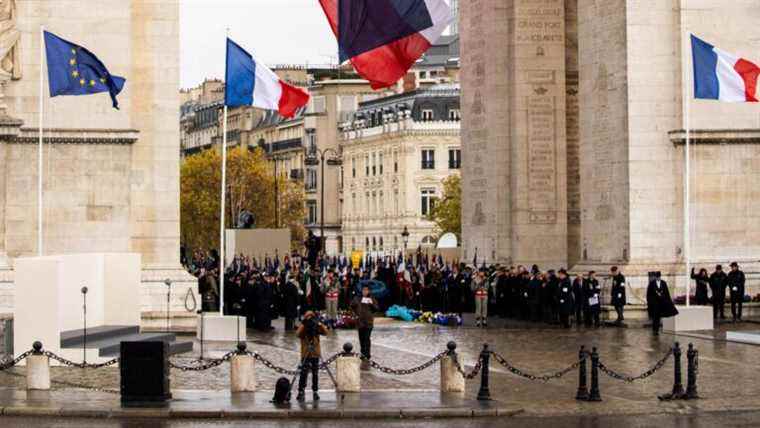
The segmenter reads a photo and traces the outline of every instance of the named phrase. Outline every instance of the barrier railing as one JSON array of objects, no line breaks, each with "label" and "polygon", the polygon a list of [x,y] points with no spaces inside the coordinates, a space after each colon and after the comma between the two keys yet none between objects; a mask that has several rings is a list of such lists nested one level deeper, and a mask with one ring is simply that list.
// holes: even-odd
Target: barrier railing
[{"label": "barrier railing", "polygon": [[[422,364],[408,368],[393,368],[354,353],[351,343],[345,343],[342,352],[336,353],[320,363],[319,370],[328,371],[337,389],[339,382],[335,382],[329,368],[341,358],[354,358],[367,362],[369,366],[385,374],[396,376],[406,376],[421,372],[439,363],[442,367],[441,386],[443,390],[444,376],[459,376],[462,390],[465,381],[474,379],[480,374],[480,386],[478,390],[478,400],[490,400],[490,390],[489,386],[490,364],[492,359],[510,373],[523,379],[532,381],[549,382],[560,379],[578,370],[578,387],[575,398],[582,401],[597,402],[602,401],[599,380],[601,373],[613,379],[627,383],[633,383],[650,378],[666,366],[668,360],[672,357],[674,361],[674,381],[672,391],[657,397],[661,400],[699,399],[697,383],[698,371],[698,351],[692,344],[688,344],[687,357],[687,388],[683,388],[681,363],[682,351],[679,343],[675,343],[651,368],[636,376],[621,373],[609,367],[601,358],[598,349],[594,347],[590,353],[583,345],[579,350],[578,359],[563,369],[544,374],[535,374],[517,367],[501,354],[490,349],[488,344],[484,345],[472,369],[467,372],[456,351],[457,343],[449,342],[446,349]],[[298,376],[302,369],[300,365],[293,369],[280,366],[259,353],[248,350],[246,343],[240,342],[235,351],[231,351],[218,358],[193,362],[189,364],[181,364],[170,359],[168,363],[170,368],[187,372],[199,372],[220,366],[238,356],[249,356],[267,368],[281,375]],[[54,360],[66,366],[82,369],[94,370],[112,366],[120,362],[120,358],[116,358],[97,364],[83,362],[77,363],[45,350],[40,342],[34,342],[33,348],[12,359],[0,360],[0,373],[8,372],[22,361],[33,356],[48,358],[45,369],[49,379],[49,360]],[[60,381],[51,381],[62,385],[116,393],[117,391]],[[446,358],[453,366],[454,374],[445,374],[443,361]],[[591,364],[589,384],[587,363],[590,359]],[[359,373],[352,373],[351,377],[359,378]],[[27,379],[32,376],[27,369]],[[348,376],[338,372],[338,376]]]}]

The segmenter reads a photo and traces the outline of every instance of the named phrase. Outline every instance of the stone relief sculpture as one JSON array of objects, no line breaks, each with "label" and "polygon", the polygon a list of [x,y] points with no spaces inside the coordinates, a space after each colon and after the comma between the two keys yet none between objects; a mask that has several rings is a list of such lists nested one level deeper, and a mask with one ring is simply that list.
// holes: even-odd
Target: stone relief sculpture
[{"label": "stone relief sculpture", "polygon": [[5,80],[13,79],[16,80],[21,78],[21,73],[19,49],[20,33],[17,27],[17,9],[16,0],[0,0],[0,79]]}]

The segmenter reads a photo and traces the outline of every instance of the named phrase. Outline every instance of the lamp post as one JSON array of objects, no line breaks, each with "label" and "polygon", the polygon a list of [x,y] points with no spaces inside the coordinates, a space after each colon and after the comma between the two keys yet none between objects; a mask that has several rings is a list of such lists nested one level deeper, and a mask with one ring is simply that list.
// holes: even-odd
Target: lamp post
[{"label": "lamp post", "polygon": [[331,148],[319,149],[313,146],[310,148],[311,153],[307,152],[304,164],[307,166],[316,166],[321,165],[320,215],[320,236],[322,253],[324,254],[326,250],[326,243],[324,231],[324,211],[325,191],[324,187],[325,183],[325,164],[332,166],[342,166],[342,160],[338,151]]},{"label": "lamp post", "polygon": [[275,219],[275,228],[279,229],[280,227],[279,204],[279,186],[278,181],[279,177],[278,168],[278,162],[285,159],[275,154],[274,143],[270,143],[269,148],[269,152],[270,158],[274,165],[274,183],[275,191],[274,189]]}]

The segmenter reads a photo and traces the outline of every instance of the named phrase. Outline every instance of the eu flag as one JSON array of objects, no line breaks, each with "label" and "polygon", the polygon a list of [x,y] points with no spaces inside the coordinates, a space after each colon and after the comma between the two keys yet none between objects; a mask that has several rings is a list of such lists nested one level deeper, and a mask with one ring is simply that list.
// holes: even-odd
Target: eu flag
[{"label": "eu flag", "polygon": [[114,108],[118,109],[118,102],[116,97],[122,90],[126,81],[123,77],[111,75],[106,67],[95,55],[85,48],[65,40],[45,30],[44,34],[47,58],[50,95],[53,97],[61,95],[87,95],[105,92],[109,92],[112,100]]}]

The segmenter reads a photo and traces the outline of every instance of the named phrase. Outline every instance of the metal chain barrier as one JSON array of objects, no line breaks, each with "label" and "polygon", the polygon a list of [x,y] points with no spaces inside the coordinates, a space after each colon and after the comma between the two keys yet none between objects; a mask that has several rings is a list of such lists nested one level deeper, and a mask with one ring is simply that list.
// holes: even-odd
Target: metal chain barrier
[{"label": "metal chain barrier", "polygon": [[319,365],[319,369],[322,370],[327,370],[338,358],[343,357],[356,357],[356,354],[350,353],[337,353],[332,356],[326,360],[325,360]]},{"label": "metal chain barrier", "polygon": [[45,351],[41,354],[64,365],[73,367],[78,368],[97,369],[112,366],[118,363],[120,359],[118,357],[100,364],[81,363],[77,363],[59,356],[49,351]]},{"label": "metal chain barrier", "polygon": [[35,352],[34,350],[30,350],[21,354],[14,359],[8,359],[4,361],[0,362],[0,371],[7,370],[15,366],[20,362]]},{"label": "metal chain barrier", "polygon": [[467,380],[471,380],[475,378],[479,373],[482,368],[483,360],[479,357],[477,362],[472,371],[468,373],[465,372],[458,359],[458,355],[454,354],[450,356],[458,372]]},{"label": "metal chain barrier", "polygon": [[186,365],[177,364],[169,360],[169,364],[170,368],[175,369],[186,372],[193,371],[204,371],[212,368],[217,367],[228,361],[235,355],[237,355],[237,351],[231,351],[226,354],[218,359],[212,359],[205,362],[199,362],[194,364]]},{"label": "metal chain barrier", "polygon": [[371,367],[380,371],[386,374],[397,375],[401,376],[413,374],[424,370],[428,368],[438,362],[444,357],[448,355],[448,351],[444,351],[439,354],[429,361],[419,366],[408,369],[395,369],[383,366],[373,360],[362,357],[362,361],[367,361]]},{"label": "metal chain barrier", "polygon": [[289,370],[282,367],[278,366],[269,360],[259,354],[254,352],[246,351],[247,355],[251,356],[257,361],[261,363],[266,367],[272,370],[281,375],[294,376],[298,375],[301,372],[298,370]]},{"label": "metal chain barrier", "polygon": [[580,360],[568,367],[557,372],[545,375],[534,375],[521,370],[511,364],[501,355],[495,352],[491,352],[491,354],[497,362],[509,370],[511,373],[529,380],[536,381],[548,382],[552,380],[560,379],[569,373],[578,369],[584,360]]},{"label": "metal chain barrier", "polygon": [[673,350],[672,349],[667,352],[665,356],[650,369],[638,376],[634,377],[618,373],[604,365],[600,360],[598,369],[610,377],[615,379],[630,383],[646,379],[654,374],[662,368],[673,354]]}]

